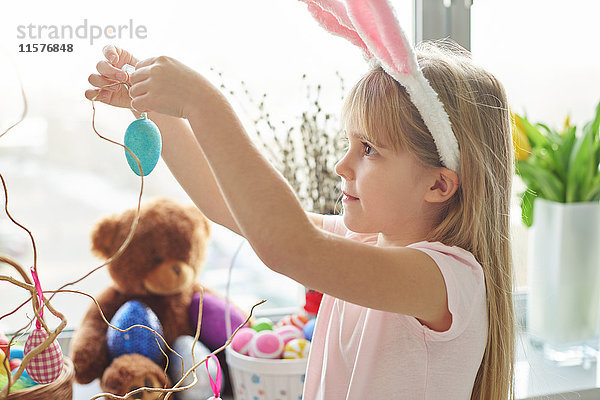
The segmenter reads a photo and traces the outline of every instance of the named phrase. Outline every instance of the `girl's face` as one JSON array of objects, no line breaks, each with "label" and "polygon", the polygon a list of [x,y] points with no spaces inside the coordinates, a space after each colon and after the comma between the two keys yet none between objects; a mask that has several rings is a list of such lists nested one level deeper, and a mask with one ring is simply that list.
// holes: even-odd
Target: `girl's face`
[{"label": "girl's face", "polygon": [[411,240],[420,240],[424,232],[424,223],[429,210],[428,203],[424,201],[424,196],[430,185],[426,168],[408,151],[395,152],[391,149],[370,143],[364,136],[350,125],[346,135],[349,141],[349,145],[346,155],[336,164],[335,171],[342,179],[344,222],[349,230],[360,233],[381,233],[392,241],[413,243]]}]

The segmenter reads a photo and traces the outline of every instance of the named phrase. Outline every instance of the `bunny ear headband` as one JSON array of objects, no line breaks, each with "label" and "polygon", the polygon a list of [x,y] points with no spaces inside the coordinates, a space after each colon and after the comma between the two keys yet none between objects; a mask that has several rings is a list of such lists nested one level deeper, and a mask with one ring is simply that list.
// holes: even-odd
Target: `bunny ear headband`
[{"label": "bunny ear headband", "polygon": [[392,9],[387,0],[346,0],[346,5],[337,0],[300,0],[308,5],[308,9],[316,20],[328,31],[345,38],[362,49],[369,58],[375,57],[380,63],[385,71],[405,88],[434,139],[442,165],[458,173],[460,162],[460,154],[457,140],[452,129],[448,115],[445,111],[443,105],[418,66],[415,54],[395,17]]}]

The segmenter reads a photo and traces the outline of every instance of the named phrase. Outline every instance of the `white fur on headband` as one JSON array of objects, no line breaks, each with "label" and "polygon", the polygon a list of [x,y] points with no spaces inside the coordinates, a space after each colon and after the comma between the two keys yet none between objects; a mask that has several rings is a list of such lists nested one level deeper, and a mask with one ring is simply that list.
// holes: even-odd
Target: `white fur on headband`
[{"label": "white fur on headband", "polygon": [[380,62],[385,71],[405,87],[413,103],[420,113],[435,142],[441,162],[444,166],[458,173],[460,166],[460,153],[458,143],[447,114],[442,103],[420,69],[414,52],[396,19],[393,10],[387,0],[346,0],[347,5],[337,0],[300,0],[308,4],[308,9],[321,25],[330,32],[345,38],[362,49],[368,58],[373,58]]}]

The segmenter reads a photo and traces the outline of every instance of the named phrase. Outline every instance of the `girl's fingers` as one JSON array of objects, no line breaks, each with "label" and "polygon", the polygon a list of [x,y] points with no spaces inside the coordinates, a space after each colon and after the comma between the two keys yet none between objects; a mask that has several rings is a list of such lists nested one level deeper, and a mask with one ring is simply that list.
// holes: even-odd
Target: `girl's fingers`
[{"label": "girl's fingers", "polygon": [[131,102],[131,107],[135,110],[139,112],[147,112],[148,110],[149,98],[147,94],[140,96],[134,98]]},{"label": "girl's fingers", "polygon": [[136,58],[127,51],[113,45],[108,45],[103,48],[103,53],[106,58],[111,64],[120,69],[126,64],[131,64],[129,65],[135,66],[138,61]]},{"label": "girl's fingers", "polygon": [[147,84],[143,82],[139,83],[137,83],[133,85],[129,88],[129,93],[131,97],[136,98],[134,97],[139,97],[147,93],[148,91]]},{"label": "girl's fingers", "polygon": [[92,100],[93,99],[98,95],[99,91],[98,89],[89,89],[85,91],[85,96],[88,100]]},{"label": "girl's fingers", "polygon": [[110,79],[117,81],[126,81],[128,77],[127,73],[117,68],[108,62],[106,61],[99,61],[96,67],[97,71],[102,75]]},{"label": "girl's fingers", "polygon": [[147,79],[150,75],[150,68],[148,67],[142,67],[140,68],[136,66],[136,70],[130,77],[129,83],[133,85],[137,84]]},{"label": "girl's fingers", "polygon": [[136,64],[135,63],[136,69],[136,70],[140,69],[140,68],[148,66],[156,62],[156,61],[158,57],[153,57],[140,61]]},{"label": "girl's fingers", "polygon": [[89,89],[85,91],[85,96],[88,100],[99,101],[106,103],[110,98],[110,93],[103,89],[101,94],[99,89]]},{"label": "girl's fingers", "polygon": [[92,85],[96,87],[114,91],[118,91],[122,85],[114,80],[110,80],[101,75],[93,74],[88,77],[88,82]]}]

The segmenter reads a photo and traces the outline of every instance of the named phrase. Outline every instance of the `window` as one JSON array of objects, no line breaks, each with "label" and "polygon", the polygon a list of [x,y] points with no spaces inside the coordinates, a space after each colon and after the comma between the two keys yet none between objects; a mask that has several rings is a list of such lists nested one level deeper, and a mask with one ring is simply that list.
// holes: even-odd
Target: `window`
[{"label": "window", "polygon": [[[322,104],[332,113],[338,113],[340,105],[337,71],[344,77],[348,86],[360,77],[367,67],[359,50],[341,38],[330,37],[311,17],[301,2],[258,1],[201,2],[175,1],[159,10],[149,4],[110,2],[90,10],[89,5],[72,0],[62,0],[60,4],[44,2],[32,7],[20,1],[7,4],[0,18],[0,51],[6,61],[0,68],[0,130],[16,122],[22,110],[18,76],[22,79],[29,103],[29,112],[24,122],[0,140],[0,171],[8,182],[9,209],[15,218],[33,232],[37,244],[39,273],[44,288],[50,290],[82,276],[103,262],[90,255],[89,234],[98,218],[136,206],[140,180],[127,167],[122,149],[98,139],[91,127],[92,107],[83,95],[105,44],[114,43],[131,51],[140,59],[163,54],[175,57],[216,82],[218,70],[227,82],[235,84],[243,80],[255,98],[268,93],[267,103],[271,113],[279,119],[296,118],[306,105],[301,76],[306,73],[309,81],[323,86]],[[297,283],[275,274],[262,265],[246,243],[235,264],[231,289],[232,298],[246,309],[262,298],[270,299],[261,309],[303,305],[303,290]],[[210,287],[224,291],[229,262],[241,239],[223,228],[214,227],[207,263],[199,279]],[[0,217],[0,252],[9,254],[25,266],[32,265],[32,252],[28,236],[4,217]],[[161,161],[145,181],[144,199],[167,195],[186,204],[190,201]],[[129,111],[98,104],[96,118],[97,131],[112,139],[122,141],[124,131],[133,118]],[[76,327],[89,303],[76,295],[65,294],[56,296],[54,304],[67,315],[70,329]],[[94,38],[92,26],[104,28],[121,25],[145,28],[147,38],[137,38],[128,27],[119,39]],[[41,53],[19,53],[19,44],[36,43],[73,43],[73,52]],[[77,285],[76,289],[96,294],[111,282],[103,269]],[[412,30],[412,2],[396,0],[397,16],[407,31]],[[0,293],[0,303],[16,306],[25,299],[23,292],[4,284]],[[25,325],[25,314],[1,320],[2,328],[9,332]],[[51,25],[64,28],[61,39],[48,39]],[[232,98],[233,103],[243,119],[246,110]],[[11,270],[6,266],[0,265],[1,274]],[[27,37],[18,38],[21,30]]]}]

